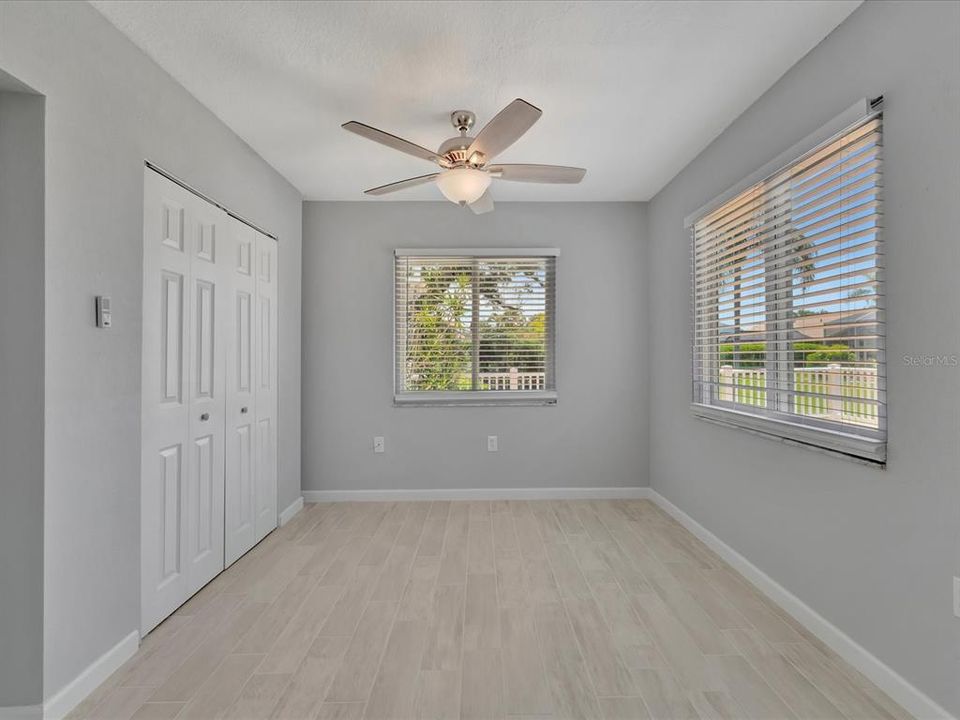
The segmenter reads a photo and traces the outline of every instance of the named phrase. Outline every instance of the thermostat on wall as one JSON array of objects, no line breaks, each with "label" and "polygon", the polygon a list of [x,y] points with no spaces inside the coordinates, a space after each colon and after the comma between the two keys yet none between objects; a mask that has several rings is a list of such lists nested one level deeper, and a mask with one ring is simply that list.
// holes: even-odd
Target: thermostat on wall
[{"label": "thermostat on wall", "polygon": [[100,328],[110,328],[112,325],[111,310],[111,300],[109,296],[96,296],[96,325]]}]

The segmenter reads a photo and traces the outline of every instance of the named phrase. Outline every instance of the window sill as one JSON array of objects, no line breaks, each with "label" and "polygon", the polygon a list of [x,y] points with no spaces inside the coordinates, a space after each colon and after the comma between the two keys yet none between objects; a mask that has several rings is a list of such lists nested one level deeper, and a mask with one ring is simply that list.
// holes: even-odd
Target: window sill
[{"label": "window sill", "polygon": [[443,407],[536,406],[557,405],[557,395],[556,391],[506,391],[502,392],[492,391],[460,391],[456,392],[425,392],[394,394],[394,405],[398,407]]},{"label": "window sill", "polygon": [[774,417],[766,417],[721,407],[692,403],[690,407],[693,415],[704,420],[801,445],[862,462],[875,466],[886,467],[886,441],[824,428],[812,427]]}]

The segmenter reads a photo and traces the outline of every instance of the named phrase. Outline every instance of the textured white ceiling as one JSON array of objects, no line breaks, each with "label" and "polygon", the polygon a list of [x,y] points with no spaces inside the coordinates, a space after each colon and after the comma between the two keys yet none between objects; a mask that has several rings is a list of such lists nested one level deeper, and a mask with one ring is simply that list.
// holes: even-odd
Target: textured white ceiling
[{"label": "textured white ceiling", "polygon": [[[347,119],[365,122],[433,149],[456,132],[449,124],[449,112],[462,107],[476,112],[480,126],[512,99],[520,96],[544,110],[544,116],[523,138],[499,157],[501,161],[586,166],[588,174],[580,186],[542,186],[496,181],[492,192],[495,200],[648,200],[786,71],[858,6],[860,0],[794,0],[779,2],[142,2],[93,0],[93,5],[172,75],[310,199],[361,200],[363,189],[433,171],[431,164],[361,139],[339,128]],[[428,185],[390,196],[399,200],[442,199],[436,186]]]}]

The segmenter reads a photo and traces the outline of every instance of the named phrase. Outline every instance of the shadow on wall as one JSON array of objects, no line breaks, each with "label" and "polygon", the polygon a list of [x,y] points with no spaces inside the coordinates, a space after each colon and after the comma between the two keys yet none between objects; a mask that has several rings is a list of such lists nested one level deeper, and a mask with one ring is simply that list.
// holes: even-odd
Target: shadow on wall
[{"label": "shadow on wall", "polygon": [[0,707],[38,707],[42,701],[43,603],[43,480],[44,196],[44,97],[0,70],[0,459],[0,674]]}]

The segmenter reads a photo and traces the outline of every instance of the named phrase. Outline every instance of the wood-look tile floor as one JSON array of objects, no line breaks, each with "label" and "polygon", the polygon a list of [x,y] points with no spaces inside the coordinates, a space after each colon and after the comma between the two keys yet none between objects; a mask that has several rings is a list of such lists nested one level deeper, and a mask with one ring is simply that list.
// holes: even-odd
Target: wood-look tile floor
[{"label": "wood-look tile floor", "polygon": [[688,532],[649,501],[575,501],[352,503],[310,505],[207,586],[145,638],[138,653],[71,714],[71,720],[230,719],[601,718],[622,720],[831,718],[899,720],[910,716],[759,593]]}]

